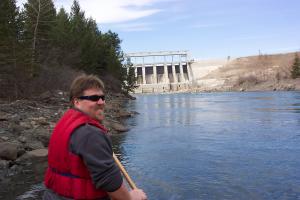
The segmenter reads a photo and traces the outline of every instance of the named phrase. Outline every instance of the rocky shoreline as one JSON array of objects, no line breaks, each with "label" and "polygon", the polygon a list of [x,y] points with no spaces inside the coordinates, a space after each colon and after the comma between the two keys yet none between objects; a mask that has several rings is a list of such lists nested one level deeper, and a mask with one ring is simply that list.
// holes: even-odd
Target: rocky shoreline
[{"label": "rocky shoreline", "polygon": [[[47,149],[50,136],[55,124],[63,114],[69,107],[68,94],[62,91],[57,91],[53,92],[46,92],[34,99],[26,100],[18,100],[11,102],[0,101],[0,185],[13,184],[13,179],[19,174],[25,174],[34,171],[30,169],[38,163],[38,167],[34,173],[38,173],[41,177],[47,165]],[[133,115],[138,114],[134,111],[126,111],[124,108],[127,102],[130,98],[120,93],[108,93],[107,96],[106,107],[105,111],[106,119],[103,123],[108,129],[110,134],[116,134],[128,131],[129,130],[123,123],[125,118],[135,116]],[[0,198],[4,193],[10,191],[8,187],[6,192],[4,187],[1,187]]]}]

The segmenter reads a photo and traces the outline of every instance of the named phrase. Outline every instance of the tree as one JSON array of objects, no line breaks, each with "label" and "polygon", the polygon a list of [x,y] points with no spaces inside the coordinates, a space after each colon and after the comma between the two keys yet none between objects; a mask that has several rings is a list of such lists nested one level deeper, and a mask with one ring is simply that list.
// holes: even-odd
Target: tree
[{"label": "tree", "polygon": [[122,63],[124,60],[124,55],[122,51],[120,46],[121,42],[120,38],[119,38],[117,33],[111,32],[110,29],[107,33],[103,34],[102,35],[102,54],[106,59],[103,60],[102,65],[107,71],[111,73],[118,79],[122,81],[126,78],[125,77],[126,71],[123,70]]},{"label": "tree", "polygon": [[67,12],[66,12],[64,8],[61,8],[58,13],[56,17],[55,28],[54,26],[53,33],[53,44],[56,49],[57,47],[57,53],[56,55],[58,62],[59,65],[63,65],[64,63],[68,63],[71,52],[70,53],[71,43],[69,39],[71,31],[71,26],[69,16]]},{"label": "tree", "polygon": [[300,77],[300,62],[299,57],[296,53],[295,57],[294,62],[292,66],[291,75],[293,79],[298,78],[296,77]]},{"label": "tree", "polygon": [[15,65],[16,59],[16,49],[18,41],[18,37],[20,28],[20,26],[18,18],[18,10],[16,6],[15,0],[1,0],[0,5],[0,52],[1,64],[5,64],[14,63]]},{"label": "tree", "polygon": [[6,96],[11,94],[15,97],[19,96],[18,95],[18,85],[17,87],[18,82],[17,78],[18,68],[18,51],[20,50],[19,45],[19,39],[21,28],[21,23],[19,17],[19,13],[15,0],[1,0],[0,3],[0,75],[1,75],[0,79],[1,89],[0,96]]},{"label": "tree", "polygon": [[42,62],[47,59],[47,55],[51,46],[52,33],[55,23],[56,15],[56,11],[52,0],[30,0],[24,5],[24,9],[25,9],[23,14],[24,18],[24,37],[27,47],[30,51],[31,58],[30,63],[30,76],[33,77],[38,74],[38,68],[39,68],[37,64]]},{"label": "tree", "polygon": [[133,92],[135,88],[139,87],[136,85],[137,78],[135,74],[135,69],[130,61],[131,60],[127,60],[123,67],[127,72],[125,76],[125,80],[123,82],[122,87],[125,93],[126,91],[127,95],[129,92]]}]

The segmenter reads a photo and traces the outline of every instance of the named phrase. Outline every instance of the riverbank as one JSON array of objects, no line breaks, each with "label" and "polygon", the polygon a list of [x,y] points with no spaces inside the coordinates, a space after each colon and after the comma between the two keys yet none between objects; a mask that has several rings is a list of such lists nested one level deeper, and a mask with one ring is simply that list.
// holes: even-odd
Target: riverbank
[{"label": "riverbank", "polygon": [[202,92],[206,91],[210,92],[217,91],[281,91],[300,90],[300,78],[294,79],[291,78],[291,72],[296,53],[300,57],[300,52],[293,52],[284,54],[264,55],[252,56],[230,59],[214,67],[210,67],[210,65],[206,64],[210,70],[205,70],[205,67],[201,66],[197,67],[197,63],[193,64],[196,71],[194,83],[193,92]]},{"label": "riverbank", "polygon": [[[47,164],[47,149],[50,136],[55,124],[66,110],[69,108],[68,94],[62,91],[57,91],[53,92],[46,92],[34,99],[26,100],[18,100],[11,102],[0,101],[0,182],[1,188],[0,195],[1,199],[5,199],[6,194],[17,191],[15,191],[21,183],[15,184],[15,177],[19,177],[20,174],[31,176],[30,172],[36,175],[32,178],[33,182],[36,178],[40,182]],[[108,93],[105,112],[106,118],[103,123],[108,129],[110,134],[118,134],[130,130],[123,124],[123,119],[133,116],[138,113],[131,111],[126,111],[123,106],[131,99],[120,93]],[[22,189],[27,183],[24,181]]]}]

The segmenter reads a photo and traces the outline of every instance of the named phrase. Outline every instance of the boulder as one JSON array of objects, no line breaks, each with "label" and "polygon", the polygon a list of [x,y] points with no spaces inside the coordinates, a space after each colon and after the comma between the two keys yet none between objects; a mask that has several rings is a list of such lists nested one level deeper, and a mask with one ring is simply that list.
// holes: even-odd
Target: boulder
[{"label": "boulder", "polygon": [[38,157],[40,158],[43,157],[47,157],[48,155],[48,150],[46,149],[35,149],[37,150],[30,151],[25,154],[28,154],[29,157],[36,157],[34,158]]},{"label": "boulder", "polygon": [[112,129],[119,132],[125,132],[129,131],[129,128],[118,122],[111,122],[110,124]]},{"label": "boulder", "polygon": [[11,143],[7,142],[4,142],[0,143],[0,158],[7,160],[15,160],[17,158],[18,152],[18,145]]},{"label": "boulder", "polygon": [[0,142],[4,142],[9,140],[9,137],[5,136],[1,136],[0,138]]},{"label": "boulder", "polygon": [[27,165],[28,162],[34,162],[36,163],[42,161],[47,161],[48,151],[47,149],[41,148],[43,149],[38,149],[27,152],[18,158],[15,162],[19,165]]},{"label": "boulder", "polygon": [[134,115],[130,112],[126,111],[120,111],[117,115],[117,117],[124,118],[131,117]]},{"label": "boulder", "polygon": [[2,112],[0,112],[0,121],[8,121],[8,119],[7,115]]},{"label": "boulder", "polygon": [[42,132],[39,132],[37,136],[37,140],[38,140],[42,143],[44,147],[48,147],[50,138],[51,137],[51,133],[48,131],[46,130]]},{"label": "boulder", "polygon": [[34,141],[27,142],[25,148],[27,151],[30,150],[34,150],[44,148],[44,146],[42,142],[41,141],[37,141],[33,140]]}]

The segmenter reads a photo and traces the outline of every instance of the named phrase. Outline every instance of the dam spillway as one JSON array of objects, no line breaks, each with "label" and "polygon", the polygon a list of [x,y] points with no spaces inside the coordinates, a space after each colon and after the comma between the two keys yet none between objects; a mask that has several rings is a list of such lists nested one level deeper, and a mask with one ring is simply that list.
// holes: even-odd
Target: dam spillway
[{"label": "dam spillway", "polygon": [[193,78],[193,74],[191,66],[191,62],[190,57],[188,51],[161,51],[157,52],[143,52],[131,53],[125,54],[127,61],[131,63],[133,68],[134,68],[137,88],[135,89],[135,93],[157,93],[175,91],[185,90],[190,88],[192,83]]}]

